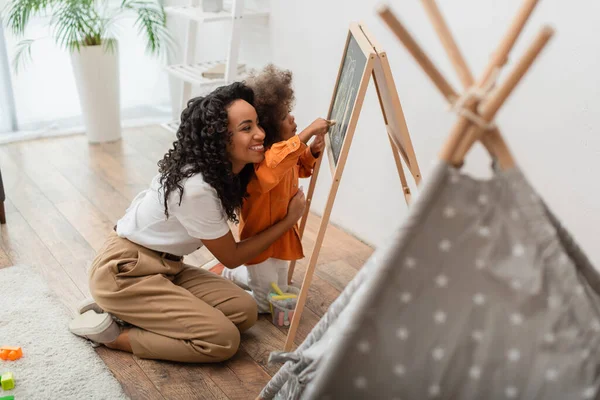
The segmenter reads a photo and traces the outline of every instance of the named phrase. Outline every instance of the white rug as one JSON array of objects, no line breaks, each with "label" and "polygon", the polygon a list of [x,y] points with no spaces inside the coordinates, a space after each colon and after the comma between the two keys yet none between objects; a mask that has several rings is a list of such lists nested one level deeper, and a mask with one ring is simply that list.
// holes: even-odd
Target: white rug
[{"label": "white rug", "polygon": [[126,399],[120,385],[94,350],[86,341],[71,334],[68,329],[70,314],[51,291],[34,268],[25,265],[0,269],[0,346],[21,346],[23,351],[23,357],[16,361],[0,361],[0,373],[13,372],[16,385],[15,389],[8,391],[0,391],[0,397],[14,394],[15,400],[82,399]]}]

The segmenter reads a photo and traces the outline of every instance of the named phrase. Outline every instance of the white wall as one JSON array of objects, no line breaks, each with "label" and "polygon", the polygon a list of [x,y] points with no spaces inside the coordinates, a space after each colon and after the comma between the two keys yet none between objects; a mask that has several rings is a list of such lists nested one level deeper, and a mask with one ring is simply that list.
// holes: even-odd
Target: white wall
[{"label": "white wall", "polygon": [[[519,55],[544,23],[551,23],[558,30],[555,38],[500,112],[498,122],[522,169],[596,264],[600,266],[600,247],[594,244],[600,236],[600,157],[600,72],[600,28],[597,24],[600,2],[588,0],[572,1],[542,0],[513,51],[512,61]],[[423,175],[426,179],[455,118],[446,111],[446,103],[412,59],[375,13],[376,1],[320,0],[272,1],[271,44],[274,63],[294,71],[297,102],[295,112],[299,126],[305,126],[317,117],[326,117],[348,26],[351,21],[363,21],[387,52]],[[332,215],[333,222],[377,246],[407,214],[373,85],[367,94]],[[438,0],[439,4],[476,76],[483,69],[492,50],[499,41],[520,4],[521,0]],[[418,0],[397,0],[388,2],[457,89],[460,85]],[[329,170],[323,167],[312,208],[317,212],[322,212],[331,181]],[[488,170],[489,160],[480,148],[469,155],[466,168],[478,175]]]}]

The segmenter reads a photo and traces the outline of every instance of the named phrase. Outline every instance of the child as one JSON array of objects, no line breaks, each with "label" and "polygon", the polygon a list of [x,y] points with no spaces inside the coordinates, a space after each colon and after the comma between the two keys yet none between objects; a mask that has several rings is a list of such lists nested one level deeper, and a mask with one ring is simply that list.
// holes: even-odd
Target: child
[{"label": "child", "polygon": [[[295,119],[290,113],[294,99],[294,93],[291,86],[292,72],[279,70],[272,65],[268,65],[260,74],[250,77],[246,83],[255,91],[255,103],[260,125],[265,129],[265,160],[259,164],[255,164],[255,175],[248,185],[247,189],[249,197],[244,201],[241,211],[239,232],[241,241],[262,231],[286,216],[288,201],[298,192],[298,179],[310,177],[317,158],[324,149],[324,137],[329,127],[328,121],[320,118],[316,120],[307,128],[297,135]],[[250,262],[235,269],[223,268],[222,276],[242,287],[251,290],[261,313],[269,313],[268,294],[271,290],[271,282],[275,282],[285,293],[287,289],[289,261],[304,258],[297,225],[282,236],[261,254]],[[315,136],[309,147],[306,143]]]}]

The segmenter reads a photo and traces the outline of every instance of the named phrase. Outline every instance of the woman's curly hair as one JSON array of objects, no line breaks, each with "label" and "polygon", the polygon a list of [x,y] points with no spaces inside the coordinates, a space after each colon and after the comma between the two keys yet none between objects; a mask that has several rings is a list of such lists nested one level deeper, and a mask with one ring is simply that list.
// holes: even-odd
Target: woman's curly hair
[{"label": "woman's curly hair", "polygon": [[173,146],[158,163],[166,218],[169,216],[168,203],[169,196],[174,192],[179,191],[179,204],[181,204],[184,189],[183,184],[184,180],[200,172],[204,180],[215,189],[225,212],[229,220],[238,223],[236,211],[240,209],[243,199],[247,196],[246,187],[253,173],[253,165],[248,163],[238,175],[233,173],[227,147],[231,142],[232,133],[228,131],[228,106],[236,100],[241,99],[251,104],[254,104],[254,94],[252,89],[243,83],[236,82],[227,86],[220,87],[204,97],[197,97],[189,100],[181,116],[181,122]]},{"label": "woman's curly hair", "polygon": [[261,125],[265,131],[264,147],[268,148],[273,144],[281,140],[280,135],[280,127],[283,120],[292,109],[294,104],[295,98],[292,86],[292,72],[288,70],[280,70],[272,64],[268,64],[260,73],[255,73],[249,76],[246,81],[248,86],[253,89],[255,96],[255,106]]}]

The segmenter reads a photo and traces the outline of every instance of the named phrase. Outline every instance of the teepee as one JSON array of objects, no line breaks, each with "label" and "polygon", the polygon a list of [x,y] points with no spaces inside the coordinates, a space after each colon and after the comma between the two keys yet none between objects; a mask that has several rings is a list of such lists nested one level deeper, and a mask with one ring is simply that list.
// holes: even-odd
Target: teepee
[{"label": "teepee", "polygon": [[[600,276],[518,168],[492,118],[552,36],[551,28],[544,28],[501,85],[494,83],[498,73],[538,0],[526,0],[479,82],[475,83],[434,1],[422,0],[467,91],[459,97],[388,7],[379,8],[378,13],[429,75],[460,117],[441,153],[440,161],[424,184],[408,218],[384,246],[379,247],[299,347],[293,352],[272,354],[271,362],[286,362],[263,390],[260,398],[304,399],[598,399],[600,380]],[[494,160],[494,176],[486,180],[472,178],[460,170],[465,155],[477,139],[482,142]]]}]

